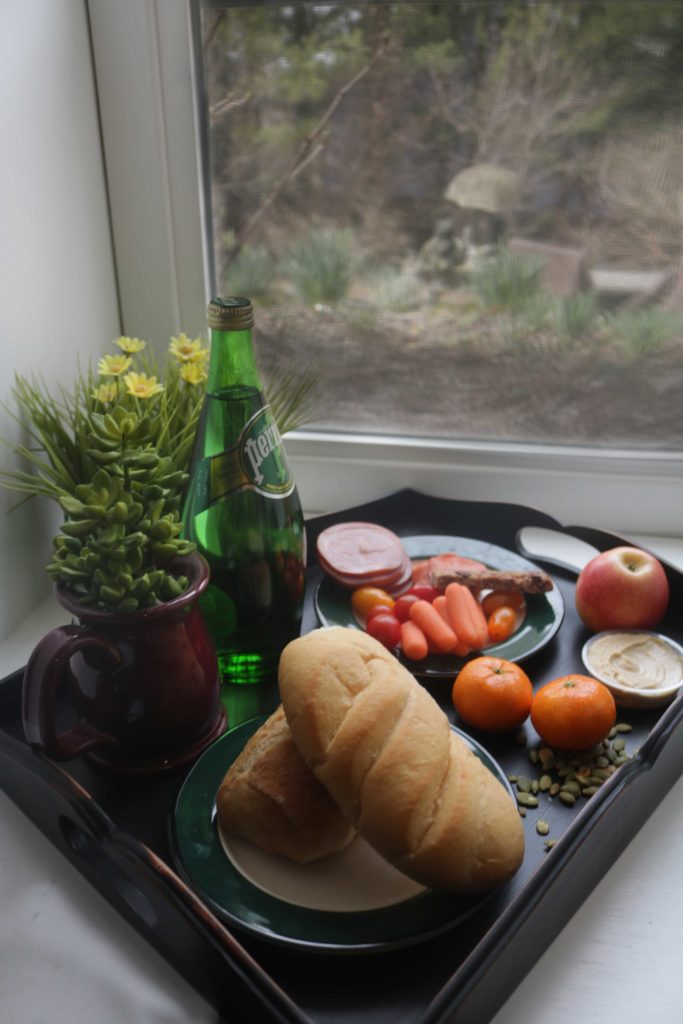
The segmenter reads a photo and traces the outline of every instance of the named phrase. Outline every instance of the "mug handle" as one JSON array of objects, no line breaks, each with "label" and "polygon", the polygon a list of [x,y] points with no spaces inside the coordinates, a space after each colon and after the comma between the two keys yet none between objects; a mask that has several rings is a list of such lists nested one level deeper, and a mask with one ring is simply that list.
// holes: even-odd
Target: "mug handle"
[{"label": "mug handle", "polygon": [[118,744],[116,737],[96,729],[83,719],[65,731],[58,733],[55,722],[56,700],[58,685],[69,660],[77,651],[89,647],[97,648],[109,656],[114,668],[122,662],[122,656],[118,649],[106,639],[96,636],[79,626],[64,626],[53,629],[41,639],[29,657],[24,674],[22,696],[22,716],[26,740],[31,746],[58,760],[69,760],[97,746]]}]

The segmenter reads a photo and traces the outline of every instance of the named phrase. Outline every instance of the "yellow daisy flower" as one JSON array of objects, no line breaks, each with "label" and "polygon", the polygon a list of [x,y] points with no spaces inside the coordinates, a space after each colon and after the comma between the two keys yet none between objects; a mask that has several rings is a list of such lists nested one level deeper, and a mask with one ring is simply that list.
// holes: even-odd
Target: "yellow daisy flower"
[{"label": "yellow daisy flower", "polygon": [[180,362],[184,363],[192,361],[196,359],[202,351],[202,346],[201,339],[197,338],[193,340],[189,339],[185,333],[181,333],[177,338],[172,338],[169,347],[170,354]]},{"label": "yellow daisy flower", "polygon": [[125,336],[121,336],[115,342],[124,353],[133,355],[132,354],[142,351],[146,346],[146,342],[136,338],[132,338]]},{"label": "yellow daisy flower", "polygon": [[114,354],[116,355],[107,355],[101,358],[98,364],[98,371],[101,376],[119,376],[125,373],[129,368],[132,362],[131,358],[124,355]]},{"label": "yellow daisy flower", "polygon": [[185,381],[193,385],[196,385],[207,379],[203,363],[199,360],[188,362],[182,364],[179,370],[180,377]]},{"label": "yellow daisy flower", "polygon": [[210,352],[208,348],[200,348],[190,361],[194,363],[198,364],[204,367],[208,364],[210,356]]},{"label": "yellow daisy flower", "polygon": [[163,390],[163,385],[157,382],[157,376],[148,376],[143,373],[130,372],[123,379],[127,389],[128,393],[138,398],[144,399],[149,398]]},{"label": "yellow daisy flower", "polygon": [[92,391],[92,398],[97,401],[107,403],[115,400],[118,393],[118,389],[116,384],[114,381],[101,384]]}]

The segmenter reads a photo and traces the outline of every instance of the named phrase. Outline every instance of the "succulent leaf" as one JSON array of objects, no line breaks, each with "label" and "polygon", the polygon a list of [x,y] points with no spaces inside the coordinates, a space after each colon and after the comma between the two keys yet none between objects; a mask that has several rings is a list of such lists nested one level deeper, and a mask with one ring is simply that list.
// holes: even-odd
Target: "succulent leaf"
[{"label": "succulent leaf", "polygon": [[120,449],[109,451],[104,451],[88,448],[85,453],[99,465],[112,465],[120,461],[121,457],[121,453]]}]

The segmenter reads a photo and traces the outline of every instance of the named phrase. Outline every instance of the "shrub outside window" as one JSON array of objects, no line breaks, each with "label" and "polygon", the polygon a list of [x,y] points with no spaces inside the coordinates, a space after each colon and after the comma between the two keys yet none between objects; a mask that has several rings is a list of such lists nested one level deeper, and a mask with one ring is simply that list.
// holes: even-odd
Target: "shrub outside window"
[{"label": "shrub outside window", "polygon": [[500,4],[449,3],[209,4],[200,8],[214,253],[218,291],[252,296],[257,308],[261,358],[320,369],[320,404],[313,426],[320,429],[466,441],[509,442],[680,451],[683,411],[677,397],[683,378],[683,141],[679,80],[683,43],[683,5],[661,4],[511,2]]}]

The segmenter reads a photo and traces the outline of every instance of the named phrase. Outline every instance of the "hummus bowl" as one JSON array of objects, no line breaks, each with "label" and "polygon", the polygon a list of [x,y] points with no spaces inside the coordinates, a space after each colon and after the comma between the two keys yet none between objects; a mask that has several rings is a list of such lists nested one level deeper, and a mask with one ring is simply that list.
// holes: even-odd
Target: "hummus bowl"
[{"label": "hummus bowl", "polygon": [[665,705],[673,699],[683,684],[683,647],[668,637],[651,631],[631,629],[613,629],[593,635],[584,645],[582,651],[582,660],[589,674],[605,684],[611,691],[617,704],[623,707],[638,709],[647,709]]}]

